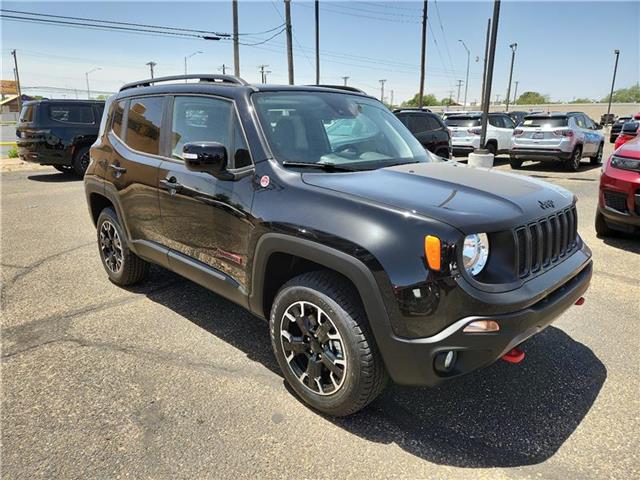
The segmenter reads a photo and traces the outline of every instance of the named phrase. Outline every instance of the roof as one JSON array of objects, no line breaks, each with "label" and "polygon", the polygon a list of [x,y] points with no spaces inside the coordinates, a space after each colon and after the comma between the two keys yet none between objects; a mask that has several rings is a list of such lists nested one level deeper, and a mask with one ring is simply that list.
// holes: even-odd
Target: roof
[{"label": "roof", "polygon": [[19,95],[7,95],[4,99],[0,100],[0,106],[5,105],[12,102],[13,101],[17,100],[18,96]]},{"label": "roof", "polygon": [[93,100],[71,99],[40,99],[36,100],[30,100],[23,103],[26,104],[49,103],[55,103],[76,104],[103,104],[106,102],[103,100]]},{"label": "roof", "polygon": [[566,117],[570,114],[575,113],[576,112],[563,113],[565,112],[539,112],[537,113],[528,114],[525,118],[561,118]]}]

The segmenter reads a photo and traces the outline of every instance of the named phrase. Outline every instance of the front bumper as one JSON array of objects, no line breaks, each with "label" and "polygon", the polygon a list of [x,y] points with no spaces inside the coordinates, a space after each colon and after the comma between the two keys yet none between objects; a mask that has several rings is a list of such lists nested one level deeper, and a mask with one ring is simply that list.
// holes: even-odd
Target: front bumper
[{"label": "front bumper", "polygon": [[[509,313],[492,315],[478,315],[461,319],[431,337],[412,339],[394,337],[392,342],[387,342],[384,355],[388,371],[395,382],[404,385],[435,385],[447,379],[459,376],[493,363],[511,349],[545,328],[582,296],[588,288],[592,274],[592,261],[589,259],[565,281],[549,294],[529,307]],[[494,333],[463,333],[463,327],[475,320],[493,320],[499,324],[500,330]],[[434,365],[438,355],[449,351],[456,351],[456,360],[451,370],[446,373],[437,372]]]},{"label": "front bumper", "polygon": [[571,159],[572,151],[568,151],[568,152],[558,148],[537,148],[515,147],[510,150],[510,156],[518,159],[535,160],[541,161],[552,160],[566,160]]},{"label": "front bumper", "polygon": [[[625,170],[615,169],[610,166],[610,160],[608,160],[606,168],[601,177],[600,182],[598,210],[604,217],[606,222],[611,228],[624,231],[631,233],[640,228],[640,175],[635,172]],[[617,197],[621,200],[617,202],[607,201],[606,195]]]}]

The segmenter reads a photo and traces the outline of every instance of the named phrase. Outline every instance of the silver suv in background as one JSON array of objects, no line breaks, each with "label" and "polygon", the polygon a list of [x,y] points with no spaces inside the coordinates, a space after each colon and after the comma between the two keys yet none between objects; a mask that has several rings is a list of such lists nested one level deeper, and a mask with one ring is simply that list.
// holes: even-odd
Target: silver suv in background
[{"label": "silver suv in background", "polygon": [[520,168],[525,160],[539,161],[554,160],[563,162],[568,170],[577,172],[582,157],[589,157],[592,165],[601,164],[604,142],[604,135],[599,131],[601,127],[595,124],[586,114],[579,112],[568,113],[549,113],[530,115],[526,116],[521,124],[514,130],[511,143],[510,160],[511,167],[515,169]]},{"label": "silver suv in background", "polygon": [[[455,156],[464,156],[469,154],[480,147],[480,139],[482,114],[459,114],[448,117],[445,122],[451,133],[451,139],[453,154]],[[508,153],[511,145],[511,138],[515,127],[515,123],[507,113],[489,113],[488,118],[486,138],[486,148],[494,155],[501,153]]]}]

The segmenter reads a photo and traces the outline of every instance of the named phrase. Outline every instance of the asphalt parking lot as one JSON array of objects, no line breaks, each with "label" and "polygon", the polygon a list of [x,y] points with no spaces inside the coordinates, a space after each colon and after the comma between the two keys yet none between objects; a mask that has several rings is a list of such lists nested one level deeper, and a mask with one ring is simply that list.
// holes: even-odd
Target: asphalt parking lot
[{"label": "asphalt parking lot", "polygon": [[[385,478],[525,478],[566,479],[640,478],[639,312],[640,240],[627,237],[597,239],[593,227],[599,171],[585,161],[579,173],[567,173],[559,165],[526,164],[521,172],[568,188],[578,196],[579,230],[594,254],[594,277],[584,306],[572,308],[551,327],[525,344],[526,360],[518,366],[502,362],[434,389],[391,386],[369,408],[347,419],[333,419],[318,415],[296,400],[285,386],[271,352],[266,324],[233,304],[174,274],[155,267],[148,282],[128,291],[110,284],[102,268],[80,181],[47,169],[2,174],[2,466],[4,478]],[[505,158],[495,168],[510,170]]]}]

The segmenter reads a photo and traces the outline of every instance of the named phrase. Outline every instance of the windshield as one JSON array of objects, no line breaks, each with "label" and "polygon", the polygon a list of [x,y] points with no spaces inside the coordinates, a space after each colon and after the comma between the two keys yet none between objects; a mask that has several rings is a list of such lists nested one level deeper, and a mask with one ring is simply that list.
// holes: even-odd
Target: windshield
[{"label": "windshield", "polygon": [[259,92],[252,96],[261,125],[275,158],[284,162],[338,165],[354,169],[370,169],[403,163],[424,162],[433,160],[421,145],[398,119],[389,110],[376,100],[349,94],[323,92]]},{"label": "windshield", "polygon": [[448,127],[475,127],[481,125],[481,117],[468,117],[457,115],[458,116],[448,117],[445,122]]},{"label": "windshield", "polygon": [[550,128],[563,127],[568,125],[568,121],[567,117],[526,117],[521,125],[527,127],[537,127]]}]

